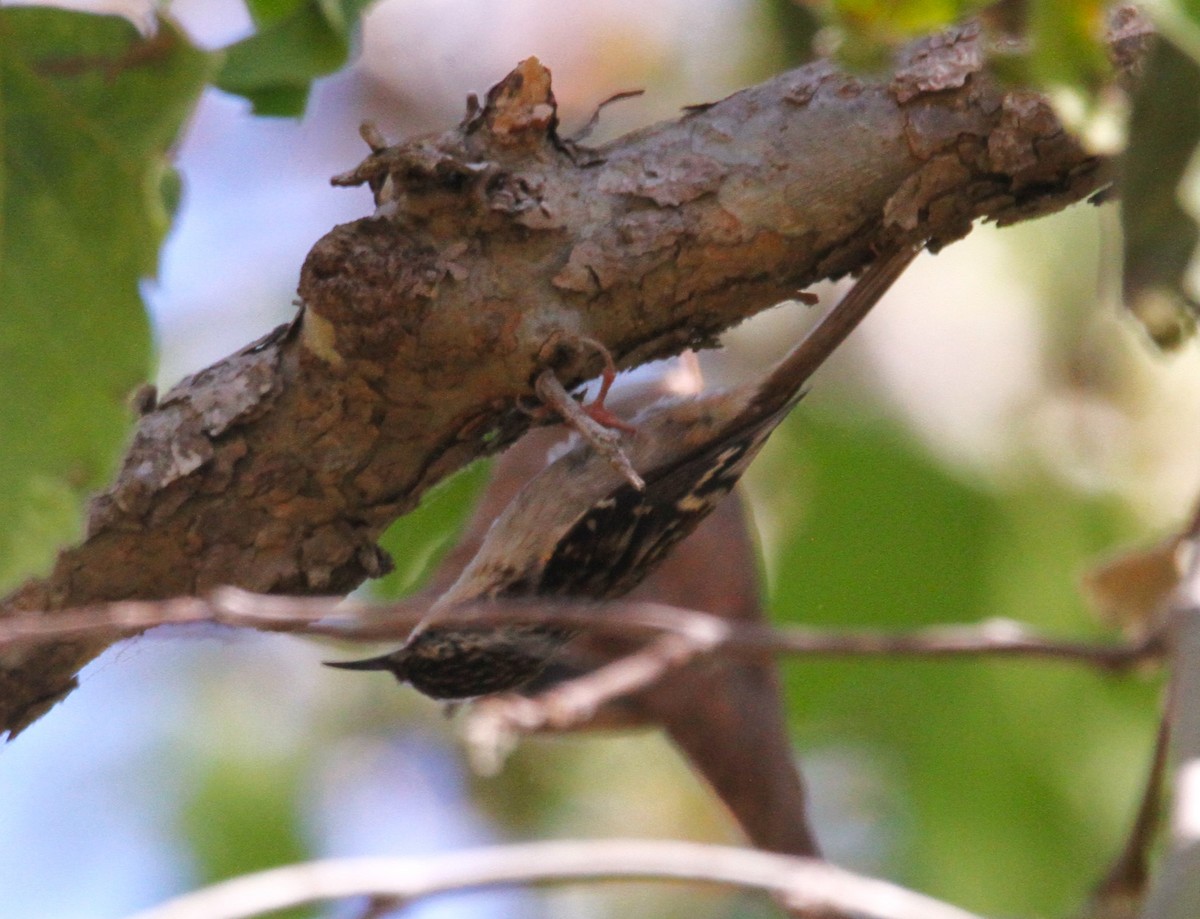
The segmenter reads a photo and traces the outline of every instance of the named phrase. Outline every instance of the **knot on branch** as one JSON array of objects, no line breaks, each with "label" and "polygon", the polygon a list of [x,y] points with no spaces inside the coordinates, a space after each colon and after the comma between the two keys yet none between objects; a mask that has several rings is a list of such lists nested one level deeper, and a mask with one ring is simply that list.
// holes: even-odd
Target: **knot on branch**
[{"label": "knot on branch", "polygon": [[[483,105],[472,95],[464,120],[453,129],[389,145],[373,125],[363,125],[362,135],[372,151],[357,167],[331,179],[335,186],[369,185],[377,207],[373,216],[334,230],[314,247],[303,269],[299,291],[308,309],[301,338],[308,350],[336,369],[364,360],[373,364],[408,353],[408,362],[436,352],[443,366],[460,350],[466,363],[506,340],[513,347],[511,291],[495,297],[495,307],[475,303],[467,317],[446,305],[465,291],[500,292],[514,272],[495,269],[508,245],[527,245],[528,230],[561,230],[579,209],[575,188],[564,178],[576,165],[556,133],[557,111],[548,70],[535,58],[528,58],[489,91]],[[461,338],[464,329],[478,332],[465,350]],[[440,307],[432,321],[434,301]]]},{"label": "knot on branch", "polygon": [[[487,193],[507,184],[502,181],[508,171],[501,164],[536,157],[539,152],[558,154],[563,148],[557,137],[557,106],[551,87],[551,72],[531,56],[489,90],[482,109],[473,93],[468,99],[467,115],[454,130],[423,136],[390,147],[372,123],[363,124],[361,132],[372,152],[360,165],[331,179],[336,186],[370,185],[379,210],[375,216],[430,216],[447,196],[462,198],[465,192],[482,187]],[[442,197],[419,204],[419,199],[440,193]],[[511,210],[503,205],[490,210]]]},{"label": "knot on branch", "polygon": [[557,105],[551,87],[551,73],[537,58],[531,56],[518,64],[516,68],[488,92],[485,105],[478,117],[467,124],[467,131],[485,128],[497,145],[529,151],[556,141]]}]

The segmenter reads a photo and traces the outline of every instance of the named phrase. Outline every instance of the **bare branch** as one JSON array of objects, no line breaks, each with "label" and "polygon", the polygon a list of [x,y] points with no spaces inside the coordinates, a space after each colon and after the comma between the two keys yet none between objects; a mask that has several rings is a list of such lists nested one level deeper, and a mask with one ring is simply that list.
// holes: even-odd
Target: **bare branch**
[{"label": "bare branch", "polygon": [[730,847],[671,841],[606,840],[547,842],[495,847],[421,858],[380,858],[336,859],[303,863],[240,877],[183,896],[130,917],[134,919],[247,919],[273,911],[325,900],[362,896],[410,901],[440,893],[516,884],[545,884],[616,879],[685,881],[755,889],[774,894],[796,911],[838,910],[876,919],[980,919],[977,915],[892,883],[851,873],[828,863]]},{"label": "bare branch", "polygon": [[1167,765],[1170,731],[1170,704],[1169,694],[1159,723],[1145,785],[1136,815],[1122,849],[1096,887],[1082,916],[1091,919],[1115,919],[1135,916],[1145,895],[1150,876],[1150,852],[1158,836],[1162,820],[1162,804]]},{"label": "bare branch", "polygon": [[545,731],[567,731],[590,722],[602,706],[616,699],[644,690],[703,653],[712,651],[729,640],[734,623],[707,616],[693,620],[693,628],[657,638],[639,649],[531,696],[509,693],[483,698],[472,707],[465,731],[472,763],[478,773],[488,775],[498,773],[517,736]]},{"label": "bare branch", "polygon": [[[1161,654],[1161,641],[1158,637],[1132,642],[1099,642],[1050,638],[1012,620],[994,619],[975,624],[934,626],[902,634],[877,630],[826,630],[801,627],[772,627],[727,620],[710,614],[649,601],[619,600],[592,603],[555,599],[495,599],[448,610],[438,618],[441,624],[559,623],[606,634],[645,635],[667,632],[686,639],[666,652],[645,652],[663,657],[668,667],[687,656],[719,650],[752,656],[774,653],[799,656],[894,657],[937,658],[971,656],[1029,657],[1082,663],[1107,669],[1120,669]],[[0,619],[0,650],[91,634],[127,635],[160,625],[210,623],[269,632],[298,633],[355,641],[401,640],[426,614],[430,601],[420,598],[377,604],[328,597],[293,597],[257,594],[225,586],[204,597],[187,597],[158,601],[125,601],[60,611],[50,615],[40,612]],[[637,681],[624,676],[607,685],[636,688]],[[643,662],[637,664],[637,673],[653,673]]]},{"label": "bare branch", "polygon": [[548,731],[567,731],[587,723],[604,704],[646,688],[701,655],[727,650],[735,655],[769,650],[777,654],[835,656],[1024,656],[1079,661],[1110,669],[1158,652],[1155,644],[1105,645],[1047,640],[1013,621],[995,620],[972,626],[938,626],[903,635],[878,632],[833,632],[796,628],[774,629],[756,627],[691,612],[665,608],[648,610],[648,620],[634,614],[624,617],[639,622],[662,618],[663,628],[671,631],[634,652],[531,696],[508,693],[483,699],[472,708],[466,731],[474,766],[484,775],[497,772],[519,735]]},{"label": "bare branch", "polygon": [[1176,592],[1169,614],[1169,661],[1171,675],[1165,728],[1172,740],[1171,760],[1173,767],[1170,844],[1140,914],[1145,919],[1193,919],[1200,914],[1200,793],[1200,543],[1194,530],[1200,520],[1199,514],[1188,533],[1188,568]]}]

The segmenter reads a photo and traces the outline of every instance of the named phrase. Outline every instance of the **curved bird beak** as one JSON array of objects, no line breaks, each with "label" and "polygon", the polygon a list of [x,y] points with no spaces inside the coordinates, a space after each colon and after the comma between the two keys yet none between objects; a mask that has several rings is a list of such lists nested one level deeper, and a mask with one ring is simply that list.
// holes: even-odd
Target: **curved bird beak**
[{"label": "curved bird beak", "polygon": [[387,670],[395,671],[396,665],[393,652],[379,656],[365,659],[345,661],[323,661],[323,665],[339,669],[364,671]]}]

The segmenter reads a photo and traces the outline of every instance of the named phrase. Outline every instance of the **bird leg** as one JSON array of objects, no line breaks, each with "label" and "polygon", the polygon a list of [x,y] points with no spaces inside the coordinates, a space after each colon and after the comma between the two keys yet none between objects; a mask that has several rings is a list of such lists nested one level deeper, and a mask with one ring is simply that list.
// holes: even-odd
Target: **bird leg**
[{"label": "bird leg", "polygon": [[577,432],[599,455],[604,456],[615,469],[639,491],[644,489],[645,483],[635,470],[620,444],[620,435],[612,429],[619,426],[603,420],[609,418],[618,422],[621,429],[633,431],[631,427],[618,419],[602,404],[611,380],[602,383],[601,390],[596,400],[587,406],[580,405],[565,388],[552,369],[540,372],[535,382],[535,392],[546,407],[556,412],[565,424]]}]

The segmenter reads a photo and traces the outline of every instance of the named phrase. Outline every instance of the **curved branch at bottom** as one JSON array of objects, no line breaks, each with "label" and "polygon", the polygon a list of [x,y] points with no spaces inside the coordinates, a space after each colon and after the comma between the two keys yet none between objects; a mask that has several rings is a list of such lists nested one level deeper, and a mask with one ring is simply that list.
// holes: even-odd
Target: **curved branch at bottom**
[{"label": "curved branch at bottom", "polygon": [[362,896],[408,901],[446,892],[516,884],[541,884],[620,879],[686,881],[755,889],[778,896],[789,908],[799,910],[833,909],[880,919],[981,919],[972,913],[886,881],[861,876],[818,860],[796,858],[738,848],[683,841],[613,840],[544,842],[492,847],[425,857],[333,859],[296,864],[229,880],[179,897],[129,918],[134,919],[250,919],[268,912],[325,900]]}]

